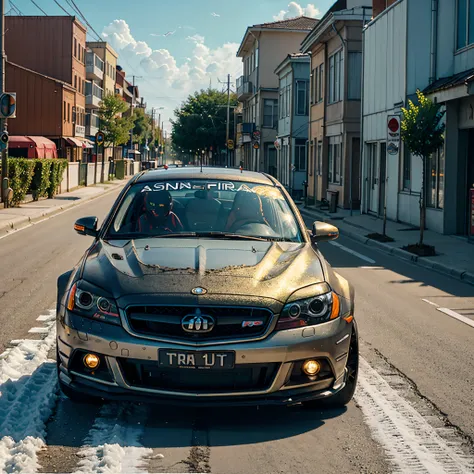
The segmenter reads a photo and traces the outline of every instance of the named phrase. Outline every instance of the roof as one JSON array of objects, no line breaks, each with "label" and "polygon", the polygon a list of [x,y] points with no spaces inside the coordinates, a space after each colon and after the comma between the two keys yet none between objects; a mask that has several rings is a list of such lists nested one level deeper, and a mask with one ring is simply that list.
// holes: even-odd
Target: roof
[{"label": "roof", "polygon": [[302,52],[306,52],[310,51],[313,45],[330,26],[338,21],[362,21],[371,19],[371,6],[359,6],[352,8],[347,8],[347,0],[337,0],[329,9],[318,23],[302,42],[301,49]]},{"label": "roof", "polygon": [[426,94],[433,93],[442,90],[448,89],[468,83],[474,80],[474,68],[468,70],[454,75],[439,79],[434,82],[426,88],[422,91]]},{"label": "roof", "polygon": [[279,21],[252,25],[247,28],[237,53],[237,57],[240,57],[246,43],[251,32],[259,31],[263,32],[268,31],[295,32],[308,33],[318,24],[320,20],[304,16],[303,16],[293,18]]},{"label": "roof", "polygon": [[303,16],[272,22],[253,25],[251,28],[274,29],[307,30],[311,30],[317,24],[319,20],[314,18]]},{"label": "roof", "polygon": [[306,53],[289,53],[283,60],[276,68],[274,72],[278,75],[287,65],[291,63],[291,61],[302,63],[309,63],[310,61],[310,55]]},{"label": "roof", "polygon": [[228,180],[248,182],[259,184],[275,185],[274,181],[267,175],[263,173],[249,171],[231,168],[203,167],[201,172],[201,166],[193,167],[171,168],[165,169],[153,169],[145,172],[137,178],[137,182],[153,182],[169,180],[195,179],[212,180]]}]

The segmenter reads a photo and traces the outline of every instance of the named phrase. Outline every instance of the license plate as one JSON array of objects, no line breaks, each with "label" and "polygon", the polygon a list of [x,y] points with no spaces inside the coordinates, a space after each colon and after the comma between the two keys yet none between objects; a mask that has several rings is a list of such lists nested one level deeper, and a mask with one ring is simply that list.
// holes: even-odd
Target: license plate
[{"label": "license plate", "polygon": [[234,368],[235,358],[235,352],[215,352],[193,351],[181,351],[162,349],[158,351],[159,361],[159,365],[163,367],[176,368],[209,369],[230,369]]}]

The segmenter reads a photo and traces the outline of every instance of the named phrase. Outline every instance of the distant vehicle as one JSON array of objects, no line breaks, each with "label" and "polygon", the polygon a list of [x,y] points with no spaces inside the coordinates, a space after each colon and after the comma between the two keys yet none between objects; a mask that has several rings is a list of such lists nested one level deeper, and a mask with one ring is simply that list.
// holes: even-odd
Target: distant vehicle
[{"label": "distant vehicle", "polygon": [[324,222],[314,222],[310,236],[296,206],[283,186],[270,175],[233,169],[198,167],[147,171],[133,177],[123,190],[100,228],[96,216],[77,220],[74,227],[79,234],[93,236],[94,241],[77,266],[58,278],[57,321],[57,359],[60,387],[73,400],[86,402],[93,399],[146,400],[169,404],[246,405],[274,404],[341,407],[350,401],[356,387],[358,372],[358,334],[354,314],[354,292],[352,286],[326,263],[317,243],[338,238],[338,229]]}]

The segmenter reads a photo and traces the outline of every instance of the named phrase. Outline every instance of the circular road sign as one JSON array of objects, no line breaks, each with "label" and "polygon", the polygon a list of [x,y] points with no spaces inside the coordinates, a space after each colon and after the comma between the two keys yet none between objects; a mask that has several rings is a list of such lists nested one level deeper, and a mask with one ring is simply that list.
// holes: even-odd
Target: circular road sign
[{"label": "circular road sign", "polygon": [[104,134],[103,132],[98,132],[95,137],[96,137],[96,141],[97,145],[101,146],[104,142],[105,139]]},{"label": "circular road sign", "polygon": [[397,119],[395,118],[393,118],[389,121],[388,126],[388,127],[392,133],[394,133],[398,132],[399,128],[399,123]]}]

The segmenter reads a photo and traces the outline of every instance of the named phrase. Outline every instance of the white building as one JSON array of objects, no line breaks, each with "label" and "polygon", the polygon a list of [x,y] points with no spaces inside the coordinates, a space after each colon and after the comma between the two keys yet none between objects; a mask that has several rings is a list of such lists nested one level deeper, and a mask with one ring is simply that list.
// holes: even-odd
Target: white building
[{"label": "white building", "polygon": [[[414,99],[417,88],[424,91],[437,101],[445,104],[447,112],[445,118],[447,127],[445,146],[428,162],[426,195],[427,211],[427,228],[446,234],[466,234],[468,229],[468,191],[474,182],[474,145],[474,120],[472,112],[474,103],[469,97],[471,87],[467,83],[474,74],[474,34],[469,37],[469,28],[474,33],[474,11],[468,14],[466,0],[398,0],[370,22],[364,33],[364,72],[363,107],[362,212],[382,215],[386,198],[388,219],[419,226],[419,202],[422,180],[422,161],[420,157],[409,155],[402,143],[398,155],[387,154],[387,117],[392,114],[401,114],[401,107],[407,106],[409,99]],[[473,24],[469,25],[469,16],[473,17]]]}]

